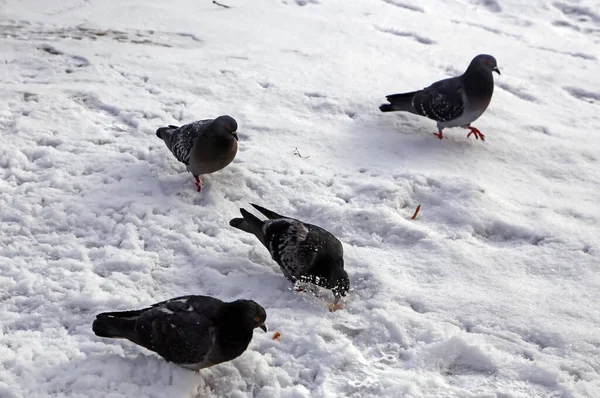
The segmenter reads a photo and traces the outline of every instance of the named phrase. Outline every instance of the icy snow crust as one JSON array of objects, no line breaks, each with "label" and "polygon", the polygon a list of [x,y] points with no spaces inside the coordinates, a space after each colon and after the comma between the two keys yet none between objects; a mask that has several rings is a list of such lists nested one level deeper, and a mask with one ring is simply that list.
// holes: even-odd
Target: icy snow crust
[{"label": "icy snow crust", "polygon": [[[73,397],[600,397],[600,278],[599,274],[600,170],[600,5],[599,1],[429,0],[414,2],[395,0],[334,1],[222,0],[230,9],[198,0],[104,2],[97,0],[4,0],[0,8],[0,397]],[[134,309],[183,294],[206,294],[225,300],[252,298],[267,308],[269,333],[256,332],[247,352],[235,360],[194,374],[128,342],[95,337],[90,327],[95,314],[104,311]],[[257,239],[227,225],[250,201],[324,227],[342,240],[352,288],[343,311],[327,312],[328,294],[295,293]],[[435,122],[411,114],[381,114],[377,108],[387,94],[418,89],[436,80],[461,73],[478,52],[496,56],[501,72],[489,110],[474,124],[486,135],[485,143],[466,138],[467,129],[446,130],[442,142],[433,136]],[[205,178],[205,189],[198,195],[191,176],[153,133],[160,126],[185,123],[229,113],[239,123],[240,151],[232,166]],[[418,204],[423,205],[416,220],[409,220]]]}]

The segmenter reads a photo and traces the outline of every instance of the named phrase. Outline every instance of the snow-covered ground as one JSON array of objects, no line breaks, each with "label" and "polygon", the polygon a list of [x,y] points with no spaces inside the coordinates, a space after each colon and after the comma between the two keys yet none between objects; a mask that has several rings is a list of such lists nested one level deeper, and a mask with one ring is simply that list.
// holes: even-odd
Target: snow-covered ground
[{"label": "snow-covered ground", "polygon": [[[600,2],[596,0],[295,0],[222,0],[228,10],[207,0],[102,1],[98,0],[2,0],[0,10],[0,398],[63,397],[600,397],[600,74]],[[90,328],[96,312],[137,308],[182,294],[206,294],[225,300],[249,297],[267,308],[269,333],[256,332],[248,350],[236,360],[194,374],[128,342],[96,338]],[[323,226],[343,240],[352,289],[343,311],[327,312],[328,298],[294,292],[258,240],[227,225],[250,202]],[[434,138],[435,122],[409,114],[383,114],[377,109],[386,94],[417,89],[439,79],[461,73],[478,52],[496,56],[501,72],[490,108],[475,124],[486,136],[485,143],[466,138],[466,129],[447,130],[443,141]],[[195,192],[193,179],[153,133],[161,125],[178,124],[229,113],[239,123],[240,151],[232,166],[208,177],[202,194]],[[418,204],[423,205],[416,220],[409,219]]]}]

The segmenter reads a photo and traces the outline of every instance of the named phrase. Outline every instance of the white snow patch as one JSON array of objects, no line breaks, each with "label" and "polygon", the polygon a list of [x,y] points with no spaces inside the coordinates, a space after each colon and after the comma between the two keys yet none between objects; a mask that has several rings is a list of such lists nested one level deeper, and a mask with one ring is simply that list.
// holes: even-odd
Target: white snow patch
[{"label": "white snow patch", "polygon": [[[59,2],[6,0],[0,20],[0,126],[3,142],[0,148],[0,397],[435,397],[600,397],[600,293],[599,258],[600,146],[595,133],[600,123],[598,61],[600,52],[598,2],[487,0],[411,2],[395,0],[343,1],[221,0],[232,8],[192,0],[114,2],[67,0]],[[185,294],[205,294],[224,300],[252,299],[267,308],[269,333],[256,332],[248,350],[236,360],[197,373],[182,369],[129,342],[96,338],[90,328],[96,313],[139,308]],[[330,314],[322,297],[295,292],[257,239],[227,226],[251,202],[328,229],[344,243],[345,261],[352,285],[343,310]],[[381,114],[377,108],[387,94],[419,89],[439,79],[461,73],[478,52],[496,56],[501,72],[489,110],[473,124],[486,135],[485,143],[468,139],[463,129],[448,130],[443,141],[432,136],[436,123],[410,114]],[[239,124],[240,150],[232,166],[205,178],[205,189],[198,195],[191,177],[155,136],[156,127],[213,117],[229,113]],[[418,204],[422,208],[416,220],[409,220]]]}]

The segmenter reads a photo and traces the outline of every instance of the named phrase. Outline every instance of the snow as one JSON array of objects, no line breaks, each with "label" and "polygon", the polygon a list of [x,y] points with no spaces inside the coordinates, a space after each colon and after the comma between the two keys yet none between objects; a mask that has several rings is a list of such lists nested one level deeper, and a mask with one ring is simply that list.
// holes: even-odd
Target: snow
[{"label": "snow", "polygon": [[[0,20],[0,288],[0,397],[468,397],[600,397],[600,295],[599,256],[600,146],[596,131],[600,123],[600,2],[594,1],[438,0],[319,0],[222,0],[229,10],[205,0],[103,2],[98,0],[30,1],[4,0]],[[184,294],[206,294],[225,300],[254,299],[266,308],[269,333],[257,330],[248,350],[236,360],[194,373],[166,362],[154,354],[126,341],[97,338],[90,324],[98,312],[133,309]],[[295,293],[256,238],[227,226],[251,202],[324,227],[342,240],[352,286],[343,311],[327,312],[328,295]],[[466,138],[466,130],[450,129],[442,142],[433,136],[435,122],[414,115],[378,112],[386,94],[413,90],[462,72],[478,52],[496,56],[501,72],[489,110],[475,124],[486,136],[485,143]],[[195,192],[192,178],[153,134],[157,127],[212,117],[228,113],[239,122],[240,150],[232,166],[206,177],[202,193]],[[422,207],[416,220],[409,219],[419,203]]]}]

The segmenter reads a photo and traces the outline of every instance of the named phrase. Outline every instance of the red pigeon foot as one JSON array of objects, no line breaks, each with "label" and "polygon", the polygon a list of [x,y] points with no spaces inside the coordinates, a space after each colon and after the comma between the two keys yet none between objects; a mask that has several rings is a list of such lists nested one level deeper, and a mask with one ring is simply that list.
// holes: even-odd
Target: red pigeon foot
[{"label": "red pigeon foot", "polygon": [[482,138],[480,139],[483,141],[485,140],[484,135],[476,128],[470,126],[466,127],[470,130],[470,133],[468,133],[467,137],[470,137],[471,134],[474,134],[475,138],[478,139]]}]

